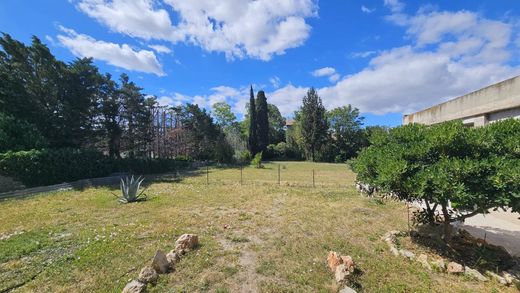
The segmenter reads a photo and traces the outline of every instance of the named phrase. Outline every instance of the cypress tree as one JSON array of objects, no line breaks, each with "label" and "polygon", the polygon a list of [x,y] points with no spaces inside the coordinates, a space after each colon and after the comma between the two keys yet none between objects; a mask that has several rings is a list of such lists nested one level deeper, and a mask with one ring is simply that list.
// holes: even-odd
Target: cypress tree
[{"label": "cypress tree", "polygon": [[306,152],[308,160],[309,159],[315,162],[316,154],[326,142],[328,133],[328,122],[326,116],[326,111],[321,99],[314,88],[310,88],[303,100],[303,105],[301,109],[301,132],[303,140],[303,146]]},{"label": "cypress tree", "polygon": [[250,153],[254,156],[258,151],[257,129],[257,125],[256,110],[254,94],[253,89],[251,84],[250,93],[249,114],[250,123],[249,128],[249,133],[248,144]]},{"label": "cypress tree", "polygon": [[269,143],[268,139],[269,135],[268,107],[266,97],[264,91],[259,91],[257,94],[257,102],[256,107],[257,115],[256,119],[257,123],[257,136],[258,152],[262,152],[266,150]]}]

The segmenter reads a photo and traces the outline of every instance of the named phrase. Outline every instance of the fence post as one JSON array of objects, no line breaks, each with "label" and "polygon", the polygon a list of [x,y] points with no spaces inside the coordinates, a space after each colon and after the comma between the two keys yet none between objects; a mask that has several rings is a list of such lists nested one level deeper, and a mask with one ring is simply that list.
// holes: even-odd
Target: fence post
[{"label": "fence post", "polygon": [[280,181],[280,164],[278,164],[278,184],[280,185],[281,184]]},{"label": "fence post", "polygon": [[244,166],[240,165],[240,185],[244,184],[243,183],[243,167]]},{"label": "fence post", "polygon": [[208,186],[209,184],[209,166],[206,166],[206,176],[207,174],[206,179],[207,179],[206,182]]},{"label": "fence post", "polygon": [[315,172],[313,168],[312,172],[312,176],[313,188],[315,188]]}]

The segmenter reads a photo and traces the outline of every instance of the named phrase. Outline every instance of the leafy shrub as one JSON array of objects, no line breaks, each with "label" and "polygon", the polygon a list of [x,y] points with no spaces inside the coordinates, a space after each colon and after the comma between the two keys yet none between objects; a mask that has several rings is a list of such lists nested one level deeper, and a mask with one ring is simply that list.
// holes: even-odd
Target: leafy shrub
[{"label": "leafy shrub", "polygon": [[[438,220],[435,211],[438,206],[442,208],[442,216],[445,226],[445,237],[449,239],[450,222],[461,221],[477,213],[486,213],[489,209],[510,207],[515,211],[520,211],[520,121],[510,119],[479,128],[467,128],[460,122],[446,122],[431,126],[413,124],[395,128],[374,140],[372,145],[362,151],[352,165],[357,174],[358,181],[369,184],[386,193],[392,192],[404,201],[423,200],[426,205],[426,214],[421,216],[421,220],[426,220],[431,223]],[[449,202],[454,210],[449,209]]]},{"label": "leafy shrub", "polygon": [[244,165],[250,163],[252,159],[251,154],[249,151],[245,150],[246,151],[239,152],[239,153],[235,155],[235,160],[240,164]]},{"label": "leafy shrub", "polygon": [[302,160],[302,155],[299,150],[292,147],[288,144],[284,142],[281,142],[277,144],[272,144],[268,145],[266,151],[263,155],[264,159],[275,160]]},{"label": "leafy shrub", "polygon": [[90,150],[62,149],[45,149],[41,150],[36,150],[13,152],[8,152],[0,155],[0,174],[16,178],[28,187],[47,185],[73,181],[88,178],[103,177],[115,172],[127,172],[139,174],[164,173],[188,166],[190,160],[186,158],[172,159],[123,158],[121,159],[112,159],[98,151]]},{"label": "leafy shrub", "polygon": [[262,152],[258,152],[254,157],[251,162],[251,165],[255,166],[257,168],[261,168],[263,167],[262,162]]}]

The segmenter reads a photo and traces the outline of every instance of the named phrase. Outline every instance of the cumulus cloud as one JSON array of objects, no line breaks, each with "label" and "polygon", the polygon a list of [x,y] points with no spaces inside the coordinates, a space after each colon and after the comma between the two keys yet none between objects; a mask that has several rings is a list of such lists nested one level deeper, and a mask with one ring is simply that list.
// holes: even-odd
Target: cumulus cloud
[{"label": "cumulus cloud", "polygon": [[[284,54],[287,49],[301,46],[308,37],[311,28],[304,19],[317,15],[317,5],[311,0],[288,0],[284,1],[256,0],[241,1],[231,0],[224,0],[216,2],[211,0],[165,0],[161,1],[145,0],[80,0],[77,6],[80,10],[116,32],[148,40],[152,39],[169,41],[173,43],[182,42],[191,43],[211,52],[223,52],[229,58],[239,58],[250,57],[265,60],[271,59],[273,55]],[[166,6],[175,12],[171,15],[167,10]],[[171,19],[178,20],[174,24]]]},{"label": "cumulus cloud", "polygon": [[350,103],[366,112],[381,114],[392,112],[412,112],[438,103],[519,74],[520,68],[508,64],[511,55],[512,39],[511,35],[512,24],[484,18],[473,12],[464,11],[452,12],[421,9],[414,15],[403,14],[404,5],[400,2],[387,0],[385,3],[393,13],[389,19],[396,25],[403,26],[410,41],[409,45],[379,52],[370,61],[367,67],[359,72],[345,78],[332,86],[318,89],[326,106],[330,108]]},{"label": "cumulus cloud", "polygon": [[336,82],[340,77],[341,76],[337,73],[335,68],[329,67],[325,67],[313,71],[311,74],[316,77],[323,77],[327,76],[331,82]]},{"label": "cumulus cloud", "polygon": [[152,51],[144,50],[135,51],[128,44],[118,44],[97,40],[87,35],[78,33],[71,29],[60,27],[60,30],[64,33],[57,36],[58,41],[64,46],[68,48],[75,55],[79,57],[91,57],[95,59],[104,61],[109,64],[129,70],[139,71],[143,72],[156,74],[158,76],[165,76],[161,65]]}]

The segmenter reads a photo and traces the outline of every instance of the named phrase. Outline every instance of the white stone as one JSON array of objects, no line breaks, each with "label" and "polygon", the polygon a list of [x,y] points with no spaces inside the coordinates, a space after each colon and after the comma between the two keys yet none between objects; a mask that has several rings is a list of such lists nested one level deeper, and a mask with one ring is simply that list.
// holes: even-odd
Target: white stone
[{"label": "white stone", "polygon": [[124,288],[122,292],[123,293],[140,293],[145,292],[146,286],[147,285],[143,283],[136,280],[133,280],[127,284]]}]

